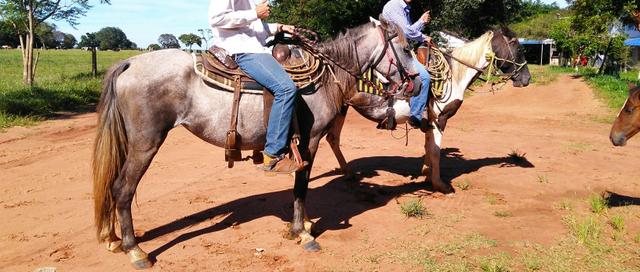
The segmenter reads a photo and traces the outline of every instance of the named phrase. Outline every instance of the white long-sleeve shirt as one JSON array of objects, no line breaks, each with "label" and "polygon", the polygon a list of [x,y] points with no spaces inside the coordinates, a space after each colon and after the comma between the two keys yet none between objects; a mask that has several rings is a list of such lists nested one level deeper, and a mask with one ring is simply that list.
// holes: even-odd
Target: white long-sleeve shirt
[{"label": "white long-sleeve shirt", "polygon": [[256,1],[263,2],[260,0],[211,0],[209,8],[209,23],[212,30],[213,38],[213,44],[226,50],[231,54],[246,53],[270,53],[266,46],[266,39],[276,33],[277,29],[277,24],[269,24],[265,23],[257,17],[256,8]]}]

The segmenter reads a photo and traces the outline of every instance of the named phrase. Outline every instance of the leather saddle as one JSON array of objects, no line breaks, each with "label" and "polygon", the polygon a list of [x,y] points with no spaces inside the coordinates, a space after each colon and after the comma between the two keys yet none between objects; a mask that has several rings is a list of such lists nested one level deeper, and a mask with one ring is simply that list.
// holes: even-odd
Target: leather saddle
[{"label": "leather saddle", "polygon": [[[206,82],[214,85],[221,89],[234,93],[230,128],[227,133],[227,140],[225,146],[225,158],[230,169],[234,166],[234,162],[243,159],[239,148],[240,136],[237,131],[237,123],[240,99],[242,93],[247,93],[263,95],[263,121],[266,128],[274,98],[273,94],[241,70],[236,62],[224,49],[215,46],[200,54],[193,54],[195,72]],[[285,44],[276,44],[273,48],[272,54],[289,74],[299,90],[315,83],[323,76],[326,68],[319,57],[298,47],[291,48]],[[291,148],[293,155],[298,163],[302,162],[297,146],[292,140]],[[294,115],[293,126],[295,131],[294,139],[298,137],[298,125]],[[254,151],[254,163],[260,163],[261,155]]]}]

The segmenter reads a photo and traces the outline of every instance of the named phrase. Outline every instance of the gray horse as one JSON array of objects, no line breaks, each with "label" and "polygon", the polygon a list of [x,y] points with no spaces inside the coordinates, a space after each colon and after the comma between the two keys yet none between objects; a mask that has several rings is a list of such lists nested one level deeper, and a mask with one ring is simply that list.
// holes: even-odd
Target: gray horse
[{"label": "gray horse", "polygon": [[[98,110],[99,118],[93,156],[93,175],[95,206],[95,220],[99,242],[106,242],[108,249],[113,252],[123,251],[127,253],[133,266],[140,269],[153,266],[148,256],[137,244],[132,221],[131,204],[139,182],[171,129],[181,125],[203,140],[219,147],[224,147],[227,131],[231,116],[233,93],[217,89],[204,82],[194,71],[193,59],[190,55],[178,50],[163,50],[133,57],[114,66],[107,74]],[[411,74],[417,74],[412,64],[412,57],[406,49],[407,43],[398,27],[383,20],[381,26],[371,23],[349,30],[334,40],[318,45],[320,52],[337,60],[346,71],[331,63],[333,73],[326,73],[314,88],[304,91],[297,103],[297,114],[300,126],[301,138],[299,147],[304,160],[311,162],[303,171],[296,173],[294,189],[294,210],[290,233],[292,238],[299,237],[305,249],[312,251],[321,249],[310,232],[310,223],[306,218],[304,206],[310,173],[319,142],[336,123],[336,118],[342,114],[354,93],[355,79],[352,75],[372,68],[381,73],[388,73],[394,82],[410,81],[416,78],[402,78],[398,71],[398,62]],[[265,131],[263,120],[263,96],[244,93],[240,103],[237,129],[241,137],[241,150],[261,150],[265,143]],[[398,52],[396,61],[386,58],[380,61],[382,55],[389,55],[391,50]],[[122,241],[116,235],[115,226],[117,220],[120,224]],[[419,90],[419,84],[415,84],[414,90]],[[388,105],[378,105],[383,109]],[[388,39],[382,37],[396,37]]]},{"label": "gray horse", "polygon": [[[462,47],[453,50],[452,54],[455,59],[450,60],[452,75],[445,83],[443,96],[439,98],[429,98],[429,110],[432,117],[431,129],[425,132],[425,154],[422,174],[429,176],[434,189],[443,193],[454,193],[453,187],[449,184],[442,181],[440,174],[440,154],[442,137],[448,120],[455,115],[462,104],[465,90],[476,80],[482,71],[490,67],[495,66],[508,75],[508,79],[512,80],[515,87],[527,87],[531,77],[524,54],[520,47],[516,34],[507,28],[501,28],[490,31],[473,41],[469,42]],[[377,122],[383,121],[386,117],[384,109],[373,107],[366,105],[376,105],[387,104],[387,98],[365,93],[358,93],[352,99],[355,110],[368,119]],[[354,173],[347,167],[347,163],[340,149],[340,136],[345,116],[341,115],[336,119],[336,123],[326,137],[340,165],[342,172],[349,177]]]}]

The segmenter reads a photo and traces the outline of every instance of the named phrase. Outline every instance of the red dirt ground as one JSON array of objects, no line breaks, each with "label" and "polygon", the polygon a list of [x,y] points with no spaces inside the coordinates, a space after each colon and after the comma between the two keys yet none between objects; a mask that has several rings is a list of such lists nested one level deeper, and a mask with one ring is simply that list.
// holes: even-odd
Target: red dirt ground
[{"label": "red dirt ground", "polygon": [[[223,150],[206,144],[182,128],[173,130],[141,183],[133,213],[137,233],[145,238],[140,247],[158,257],[153,270],[180,271],[227,271],[410,270],[416,267],[390,255],[402,255],[403,245],[413,243],[428,245],[451,241],[472,233],[496,240],[499,245],[491,251],[511,252],[514,240],[551,245],[569,233],[561,219],[566,213],[556,207],[564,200],[585,206],[587,197],[605,190],[628,196],[640,197],[640,139],[632,139],[626,148],[613,148],[608,139],[609,125],[605,120],[611,114],[580,79],[562,76],[554,84],[517,89],[509,87],[495,94],[475,94],[467,99],[458,115],[450,122],[444,140],[443,177],[456,183],[469,183],[470,188],[449,196],[431,193],[423,184],[425,177],[419,176],[423,141],[419,133],[412,131],[408,148],[388,132],[375,130],[375,125],[351,111],[344,130],[342,148],[351,166],[362,178],[361,183],[347,182],[334,172],[338,164],[326,142],[322,143],[313,172],[307,204],[323,249],[321,253],[307,253],[293,241],[284,239],[282,235],[291,216],[292,182],[291,178],[266,178],[250,163],[240,163],[228,170],[223,160]],[[40,267],[55,267],[60,271],[125,271],[131,268],[125,255],[109,253],[96,242],[93,227],[90,156],[96,121],[96,114],[85,114],[46,122],[32,128],[11,128],[0,136],[0,271],[31,271]],[[422,219],[407,219],[400,211],[400,203],[412,198],[420,198],[430,215]],[[526,154],[526,161],[516,165],[508,156],[513,150]],[[630,220],[627,227],[630,233],[638,233],[640,220]],[[387,256],[382,264],[370,258],[375,254]],[[495,211],[509,211],[510,217],[494,216]],[[264,248],[263,254],[255,254],[257,248]]]}]

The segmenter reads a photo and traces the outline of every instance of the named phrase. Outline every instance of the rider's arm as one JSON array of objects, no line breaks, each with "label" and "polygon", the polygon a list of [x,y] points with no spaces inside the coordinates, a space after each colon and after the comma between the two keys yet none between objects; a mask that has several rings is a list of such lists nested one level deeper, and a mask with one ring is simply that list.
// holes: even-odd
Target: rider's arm
[{"label": "rider's arm", "polygon": [[422,32],[421,32],[424,26],[424,22],[422,20],[418,20],[418,21],[412,25],[405,14],[403,7],[399,5],[389,5],[384,7],[386,8],[383,11],[383,15],[386,19],[391,21],[400,26],[405,35],[407,39],[419,42],[423,42],[424,38]]},{"label": "rider's arm", "polygon": [[[258,17],[255,9],[235,11],[231,9],[230,1],[226,1],[228,4],[221,3],[218,1],[213,1],[209,7],[209,23],[212,28],[230,29],[234,29],[248,26],[254,21],[258,19]],[[269,28],[271,31],[271,26]]]}]

